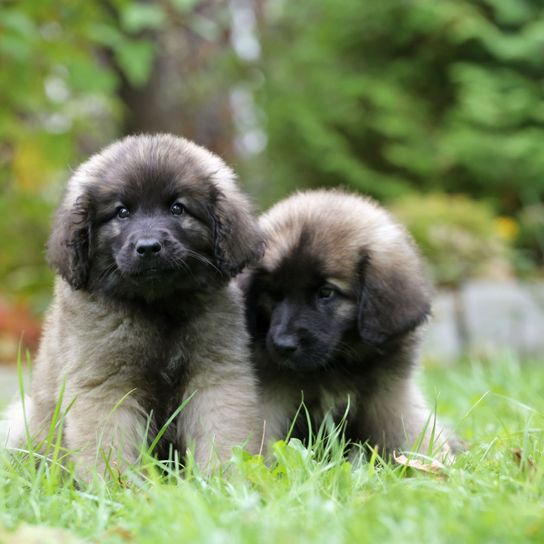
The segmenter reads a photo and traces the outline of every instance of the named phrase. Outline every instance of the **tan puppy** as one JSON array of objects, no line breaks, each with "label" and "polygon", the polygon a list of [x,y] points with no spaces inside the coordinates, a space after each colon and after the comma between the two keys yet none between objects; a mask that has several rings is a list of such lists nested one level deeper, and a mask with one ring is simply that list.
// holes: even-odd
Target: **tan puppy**
[{"label": "tan puppy", "polygon": [[[285,438],[302,399],[309,411],[315,431],[329,412],[337,422],[347,411],[346,432],[350,440],[379,446],[382,452],[416,447],[426,452],[434,430],[437,449],[448,451],[444,438],[413,379],[413,374],[417,364],[420,327],[429,316],[431,288],[415,245],[407,233],[385,210],[369,199],[337,190],[302,192],[277,204],[259,219],[268,245],[262,260],[239,278],[246,295],[248,325],[253,339],[254,360],[261,386],[261,401],[269,439]],[[294,435],[304,439],[308,432],[305,415],[301,415],[295,424]]]},{"label": "tan puppy", "polygon": [[[45,320],[42,342],[35,363],[31,397],[27,411],[30,436],[39,444],[45,440],[62,388],[63,444],[73,455],[80,475],[87,476],[96,464],[102,470],[104,456],[116,464],[134,463],[147,436],[149,442],[182,402],[191,397],[187,405],[169,427],[157,452],[164,456],[171,446],[183,453],[191,445],[198,463],[206,467],[215,451],[221,460],[227,458],[233,445],[245,445],[254,453],[260,444],[255,379],[250,365],[241,294],[228,280],[263,253],[259,229],[250,214],[249,200],[238,190],[233,172],[215,155],[184,139],[168,135],[129,137],[113,144],[80,166],[70,180],[58,211],[48,247],[48,259],[57,272],[54,300]],[[12,406],[9,445],[16,446],[25,442],[20,408]]]}]

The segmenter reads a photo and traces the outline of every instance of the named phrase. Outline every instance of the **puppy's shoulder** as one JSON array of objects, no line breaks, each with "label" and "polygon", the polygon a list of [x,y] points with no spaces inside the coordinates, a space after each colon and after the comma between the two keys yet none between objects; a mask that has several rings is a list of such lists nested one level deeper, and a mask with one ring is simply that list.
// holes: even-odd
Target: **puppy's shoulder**
[{"label": "puppy's shoulder", "polygon": [[212,358],[221,361],[227,360],[232,361],[239,361],[241,365],[249,362],[249,353],[248,349],[249,339],[245,324],[243,295],[239,287],[232,280],[228,285],[207,298],[204,310],[188,322],[186,333],[188,344],[194,352],[204,356],[210,353]]},{"label": "puppy's shoulder", "polygon": [[244,315],[244,299],[243,294],[236,280],[231,280],[225,287],[206,296],[204,304],[204,312],[194,319],[194,323],[200,326],[201,321],[209,322],[218,320],[222,322],[225,327],[238,327]]},{"label": "puppy's shoulder", "polygon": [[83,290],[74,290],[62,277],[58,276],[55,280],[54,295],[50,310],[50,314],[54,315],[68,327],[84,327],[89,332],[89,327],[107,330],[118,326],[120,320],[124,319],[132,313],[127,305],[106,298]]}]

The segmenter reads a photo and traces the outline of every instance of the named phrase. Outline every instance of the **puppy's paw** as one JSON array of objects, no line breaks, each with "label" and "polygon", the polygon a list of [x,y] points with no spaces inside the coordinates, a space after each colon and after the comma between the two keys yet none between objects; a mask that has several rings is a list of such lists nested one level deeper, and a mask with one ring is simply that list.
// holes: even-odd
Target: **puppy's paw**
[{"label": "puppy's paw", "polygon": [[30,413],[32,405],[31,397],[25,395],[24,403],[18,398],[10,404],[3,415],[2,420],[0,420],[0,444],[4,445],[8,448],[20,448],[24,446],[26,433],[25,412]]}]

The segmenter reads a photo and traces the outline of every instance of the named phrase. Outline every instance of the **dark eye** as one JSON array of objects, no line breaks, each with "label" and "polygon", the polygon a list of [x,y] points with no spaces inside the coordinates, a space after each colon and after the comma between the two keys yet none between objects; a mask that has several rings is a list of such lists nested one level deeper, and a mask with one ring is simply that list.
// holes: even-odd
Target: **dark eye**
[{"label": "dark eye", "polygon": [[317,298],[320,300],[327,300],[331,299],[335,296],[336,292],[337,291],[333,288],[329,286],[323,286],[318,290],[317,294]]},{"label": "dark eye", "polygon": [[173,204],[172,205],[170,209],[170,210],[173,215],[181,215],[185,212],[185,208],[181,203],[177,202]]},{"label": "dark eye", "polygon": [[117,217],[120,219],[125,219],[129,217],[130,213],[130,211],[125,207],[119,207],[117,210]]}]

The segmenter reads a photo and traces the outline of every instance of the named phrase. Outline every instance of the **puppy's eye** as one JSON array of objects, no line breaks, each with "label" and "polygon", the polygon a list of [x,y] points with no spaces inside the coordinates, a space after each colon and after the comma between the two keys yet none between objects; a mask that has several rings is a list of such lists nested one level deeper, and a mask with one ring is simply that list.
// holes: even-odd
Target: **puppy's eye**
[{"label": "puppy's eye", "polygon": [[125,219],[129,217],[130,213],[130,211],[125,207],[119,207],[117,210],[117,217],[120,219]]},{"label": "puppy's eye", "polygon": [[177,202],[176,202],[171,206],[170,210],[173,215],[181,215],[185,212],[185,208],[181,203]]},{"label": "puppy's eye", "polygon": [[317,298],[320,300],[329,300],[333,298],[336,294],[336,290],[333,288],[329,286],[325,285],[320,288],[319,289],[317,293]]}]

